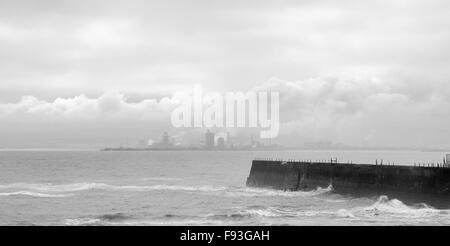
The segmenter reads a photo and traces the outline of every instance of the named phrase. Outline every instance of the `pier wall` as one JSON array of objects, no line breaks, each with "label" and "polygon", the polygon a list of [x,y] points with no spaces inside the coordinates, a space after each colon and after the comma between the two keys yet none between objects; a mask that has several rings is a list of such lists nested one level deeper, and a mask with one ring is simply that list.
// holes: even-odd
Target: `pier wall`
[{"label": "pier wall", "polygon": [[251,169],[249,177],[247,179],[247,186],[256,187],[264,187],[277,189],[294,191],[299,190],[311,190],[320,187],[325,187],[332,185],[333,191],[338,193],[359,194],[375,194],[386,195],[413,194],[417,197],[429,196],[450,198],[450,168],[436,167],[399,166],[383,165],[357,164],[322,162],[286,161],[264,160],[254,160]]}]

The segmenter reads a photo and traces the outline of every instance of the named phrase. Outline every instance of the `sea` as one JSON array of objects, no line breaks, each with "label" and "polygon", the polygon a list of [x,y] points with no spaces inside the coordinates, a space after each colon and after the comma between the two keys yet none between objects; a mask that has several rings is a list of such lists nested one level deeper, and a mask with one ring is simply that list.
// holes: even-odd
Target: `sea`
[{"label": "sea", "polygon": [[318,187],[311,191],[286,192],[278,190],[245,187],[253,158],[274,158],[308,160],[328,160],[336,157],[339,162],[372,163],[376,160],[397,165],[413,165],[417,163],[441,162],[445,153],[439,152],[405,151],[212,151],[108,151],[86,150],[1,150],[0,155],[0,225],[35,225],[88,226],[189,225],[341,225],[345,226],[362,225],[450,225],[450,210],[434,208],[427,204],[406,204],[401,200],[381,194],[371,197],[356,198],[333,193],[333,187]]}]

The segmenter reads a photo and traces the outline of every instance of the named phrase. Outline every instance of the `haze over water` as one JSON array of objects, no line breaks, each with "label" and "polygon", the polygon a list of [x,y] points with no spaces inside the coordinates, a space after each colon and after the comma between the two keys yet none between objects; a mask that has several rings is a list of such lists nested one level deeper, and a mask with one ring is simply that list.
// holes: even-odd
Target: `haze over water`
[{"label": "haze over water", "polygon": [[261,157],[322,160],[337,158],[341,162],[351,161],[355,162],[374,163],[376,159],[384,159],[384,163],[409,164],[416,162],[440,162],[444,153],[411,151],[285,151],[279,152],[263,151],[155,151],[143,152],[55,151],[0,151],[0,225],[7,225],[446,225],[450,224],[450,210],[439,210],[425,204],[407,205],[397,199],[384,196],[361,198],[355,198],[332,194],[332,187],[319,187],[313,192],[287,192],[266,189],[246,188],[245,183],[254,157]]}]

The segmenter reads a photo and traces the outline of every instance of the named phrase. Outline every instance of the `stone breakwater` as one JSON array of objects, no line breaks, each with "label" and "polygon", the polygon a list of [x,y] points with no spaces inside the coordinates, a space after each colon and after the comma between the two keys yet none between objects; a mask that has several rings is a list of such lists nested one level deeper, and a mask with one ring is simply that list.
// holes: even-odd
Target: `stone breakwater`
[{"label": "stone breakwater", "polygon": [[326,162],[299,161],[291,160],[285,161],[281,160],[255,159],[252,163],[251,171],[247,180],[247,186],[254,187],[262,187],[285,190],[285,191],[312,190],[318,187],[326,187],[331,185],[335,193],[359,196],[384,195],[401,199],[407,202],[418,203],[425,203],[439,207],[450,207],[450,169],[447,165],[425,166],[405,166],[339,163],[333,160]]}]

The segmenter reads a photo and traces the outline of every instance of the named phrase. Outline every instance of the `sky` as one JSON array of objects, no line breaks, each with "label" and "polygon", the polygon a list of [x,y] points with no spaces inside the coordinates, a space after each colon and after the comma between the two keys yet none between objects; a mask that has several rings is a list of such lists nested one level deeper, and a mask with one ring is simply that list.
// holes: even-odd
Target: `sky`
[{"label": "sky", "polygon": [[[88,1],[48,0],[0,1],[0,148],[93,148],[151,139],[158,140],[163,131],[168,131],[177,142],[200,141],[203,129],[171,129],[170,113],[177,104],[175,91],[190,90],[194,84],[201,84],[206,92],[226,92],[268,90],[280,92],[280,136],[273,141],[283,145],[298,146],[311,141],[332,141],[358,146],[450,148],[450,86],[450,2],[441,0],[431,1],[408,0],[350,1],[255,1],[178,0],[154,1],[133,0],[121,1],[92,0]],[[240,129],[229,129],[237,138],[248,139],[250,134]]]}]

